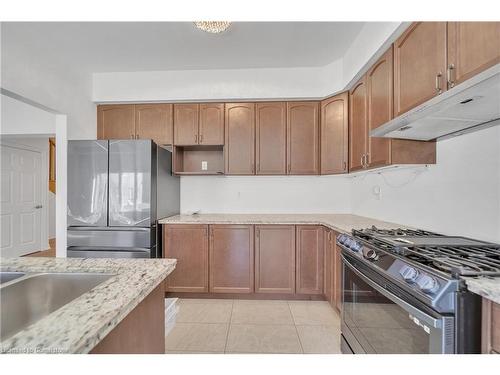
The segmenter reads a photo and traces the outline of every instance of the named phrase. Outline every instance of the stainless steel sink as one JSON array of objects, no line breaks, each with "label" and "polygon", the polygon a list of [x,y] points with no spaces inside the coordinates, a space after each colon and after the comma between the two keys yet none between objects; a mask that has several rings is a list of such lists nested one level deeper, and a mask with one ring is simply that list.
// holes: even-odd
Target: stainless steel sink
[{"label": "stainless steel sink", "polygon": [[95,273],[38,273],[25,276],[2,286],[0,290],[0,341],[2,341],[41,319],[107,280],[114,275]]},{"label": "stainless steel sink", "polygon": [[5,271],[1,271],[0,274],[0,284],[6,283],[16,279],[24,276],[26,274],[22,272],[15,272]]}]

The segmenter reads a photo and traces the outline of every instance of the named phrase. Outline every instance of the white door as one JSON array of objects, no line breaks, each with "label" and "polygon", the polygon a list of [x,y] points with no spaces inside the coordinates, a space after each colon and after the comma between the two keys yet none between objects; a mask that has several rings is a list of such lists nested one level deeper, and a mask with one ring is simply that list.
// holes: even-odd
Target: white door
[{"label": "white door", "polygon": [[41,170],[41,154],[37,152],[26,150],[0,144],[1,156],[0,225],[1,229],[0,250],[0,257],[15,257],[42,250],[41,245],[41,190],[40,186]]}]

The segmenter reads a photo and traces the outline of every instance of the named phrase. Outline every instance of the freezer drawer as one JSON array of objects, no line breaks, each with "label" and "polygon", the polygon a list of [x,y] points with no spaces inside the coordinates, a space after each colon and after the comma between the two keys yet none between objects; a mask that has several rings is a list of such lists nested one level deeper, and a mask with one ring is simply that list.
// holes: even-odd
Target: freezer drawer
[{"label": "freezer drawer", "polygon": [[67,255],[70,258],[150,258],[150,251],[147,249],[138,249],[131,251],[126,251],[118,249],[106,249],[102,250],[92,249],[88,249],[68,248]]},{"label": "freezer drawer", "polygon": [[68,228],[67,235],[67,242],[68,248],[76,246],[81,247],[97,247],[101,248],[108,247],[131,248],[151,248],[154,237],[153,229],[149,228],[102,228],[81,228]]}]

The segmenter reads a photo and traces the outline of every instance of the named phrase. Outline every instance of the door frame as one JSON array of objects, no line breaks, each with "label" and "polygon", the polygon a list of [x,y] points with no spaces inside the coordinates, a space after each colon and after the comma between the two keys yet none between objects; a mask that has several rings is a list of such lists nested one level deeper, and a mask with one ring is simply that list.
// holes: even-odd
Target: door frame
[{"label": "door frame", "polygon": [[[67,147],[67,115],[30,99],[5,89],[1,88],[0,92],[2,97],[2,126],[0,133],[2,142],[11,138],[20,138],[53,137],[55,133],[56,143],[56,229],[56,257],[66,257],[67,251]],[[9,97],[8,101],[4,104],[3,97]],[[24,116],[16,116],[21,111]],[[37,126],[27,126],[32,123]],[[22,129],[20,133],[17,132]]]},{"label": "door frame", "polygon": [[[49,248],[49,221],[48,198],[48,168],[42,168],[40,175],[39,185],[41,198],[39,202],[42,206],[40,219],[41,221],[40,242],[41,250],[45,250]],[[9,147],[25,151],[38,153],[40,156],[41,166],[48,165],[48,136],[47,139],[47,149],[43,150],[35,146],[22,143],[22,138],[0,138],[0,146]],[[37,137],[25,137],[30,140],[35,139],[45,140],[45,137]]]}]

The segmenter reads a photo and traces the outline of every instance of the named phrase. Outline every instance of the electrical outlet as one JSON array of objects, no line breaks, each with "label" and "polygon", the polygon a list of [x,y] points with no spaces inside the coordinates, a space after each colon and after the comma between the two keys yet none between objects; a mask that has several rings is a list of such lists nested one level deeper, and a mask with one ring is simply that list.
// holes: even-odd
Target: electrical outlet
[{"label": "electrical outlet", "polygon": [[202,161],[201,164],[201,169],[204,171],[208,170],[208,162],[206,161]]},{"label": "electrical outlet", "polygon": [[381,200],[381,187],[378,185],[376,185],[372,187],[372,193],[375,197],[376,200]]}]

